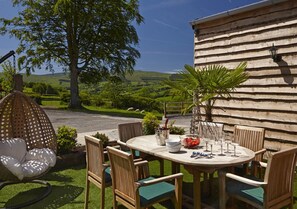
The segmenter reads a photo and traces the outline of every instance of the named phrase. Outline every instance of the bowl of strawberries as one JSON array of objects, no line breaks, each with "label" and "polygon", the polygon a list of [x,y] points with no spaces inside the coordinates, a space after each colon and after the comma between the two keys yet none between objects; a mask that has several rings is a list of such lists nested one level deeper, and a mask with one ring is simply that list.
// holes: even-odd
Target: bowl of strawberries
[{"label": "bowl of strawberries", "polygon": [[181,142],[184,147],[187,148],[191,149],[195,148],[200,144],[201,140],[198,135],[193,134],[189,134],[187,135],[183,135],[179,138],[181,138]]}]

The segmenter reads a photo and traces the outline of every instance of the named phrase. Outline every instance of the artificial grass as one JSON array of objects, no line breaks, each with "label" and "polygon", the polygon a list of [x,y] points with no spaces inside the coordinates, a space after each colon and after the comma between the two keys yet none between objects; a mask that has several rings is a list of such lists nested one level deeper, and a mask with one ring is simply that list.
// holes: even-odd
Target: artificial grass
[{"label": "artificial grass", "polygon": [[[52,191],[50,195],[36,204],[29,206],[23,209],[54,209],[58,208],[65,209],[79,209],[84,208],[85,188],[85,173],[86,171],[84,166],[77,166],[58,171],[54,171],[50,172],[43,177],[41,179],[49,182],[52,186]],[[33,184],[28,183],[26,184],[20,184],[5,186],[0,192],[0,208],[7,207],[12,204],[16,204],[34,197],[42,191],[42,188]],[[91,184],[89,200],[89,209],[99,208],[100,204],[100,194],[101,190],[92,184]],[[181,166],[181,171],[184,175],[183,182],[184,180],[183,189],[184,193],[192,194],[191,181],[192,183],[192,176]],[[111,188],[106,188],[105,204],[105,208],[112,208],[112,204],[113,200]],[[159,175],[159,165],[157,161],[153,161],[149,163],[151,175],[155,176]],[[162,204],[156,204],[153,208],[159,209],[172,208],[166,203]],[[171,170],[170,163],[171,162],[165,161],[165,175],[169,175]],[[295,178],[294,187],[294,196],[297,197],[297,178]],[[219,195],[216,190],[213,195]],[[119,206],[119,209],[124,209],[124,206]],[[295,204],[293,208],[297,209],[297,204]]]}]

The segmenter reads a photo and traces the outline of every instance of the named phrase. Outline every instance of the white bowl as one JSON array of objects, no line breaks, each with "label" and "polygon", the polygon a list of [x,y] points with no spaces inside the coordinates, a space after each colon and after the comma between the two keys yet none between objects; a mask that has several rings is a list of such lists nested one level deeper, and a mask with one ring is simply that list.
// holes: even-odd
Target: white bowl
[{"label": "white bowl", "polygon": [[167,150],[170,152],[174,152],[172,153],[177,152],[179,152],[182,146],[183,145],[179,144],[174,146],[167,146],[167,145],[166,143]]},{"label": "white bowl", "polygon": [[169,139],[167,140],[166,141],[166,146],[169,146],[174,147],[178,145],[181,145],[181,143],[180,139]]}]

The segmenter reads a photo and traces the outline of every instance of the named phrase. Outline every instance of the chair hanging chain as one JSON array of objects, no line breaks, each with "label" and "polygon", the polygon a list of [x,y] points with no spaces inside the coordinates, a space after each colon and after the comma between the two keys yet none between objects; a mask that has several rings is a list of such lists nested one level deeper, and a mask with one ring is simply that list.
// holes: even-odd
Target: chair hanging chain
[{"label": "chair hanging chain", "polygon": [[13,65],[15,72],[16,70],[16,58],[14,54],[13,56]]}]

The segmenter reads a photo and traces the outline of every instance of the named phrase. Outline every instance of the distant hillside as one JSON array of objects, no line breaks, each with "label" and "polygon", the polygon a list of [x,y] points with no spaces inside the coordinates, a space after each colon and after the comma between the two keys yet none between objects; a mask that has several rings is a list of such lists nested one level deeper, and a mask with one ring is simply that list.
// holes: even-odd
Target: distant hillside
[{"label": "distant hillside", "polygon": [[[39,82],[51,84],[53,86],[60,86],[69,87],[69,77],[67,74],[63,73],[56,73],[54,74],[38,75],[34,75],[26,76],[24,73],[23,78],[24,82]],[[129,81],[134,82],[139,82],[158,81],[163,80],[168,78],[172,74],[156,72],[144,71],[140,71],[136,70],[132,75],[126,75],[126,79]],[[2,75],[2,73],[0,73],[0,78]]]}]

